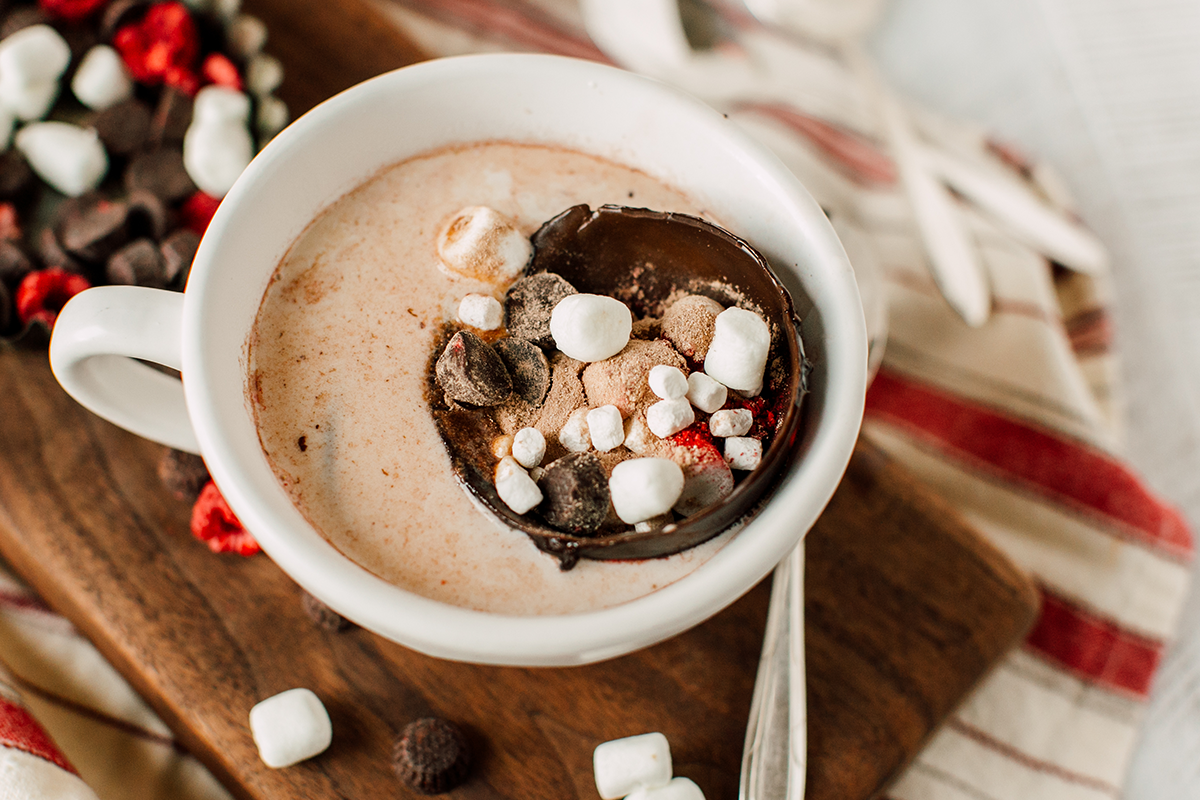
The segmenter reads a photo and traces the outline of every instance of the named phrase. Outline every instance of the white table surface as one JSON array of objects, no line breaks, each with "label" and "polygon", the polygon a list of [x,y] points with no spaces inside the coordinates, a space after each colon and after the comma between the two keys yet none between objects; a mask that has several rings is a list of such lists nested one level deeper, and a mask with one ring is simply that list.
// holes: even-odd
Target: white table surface
[{"label": "white table surface", "polygon": [[[870,46],[890,81],[910,97],[935,110],[977,121],[1058,168],[1079,199],[1082,214],[1114,253],[1118,339],[1127,385],[1128,455],[1150,484],[1183,510],[1200,532],[1200,0],[893,0]],[[1182,617],[1179,640],[1170,648],[1154,685],[1143,731],[1123,796],[1129,800],[1200,798],[1200,581],[1196,581]]]}]

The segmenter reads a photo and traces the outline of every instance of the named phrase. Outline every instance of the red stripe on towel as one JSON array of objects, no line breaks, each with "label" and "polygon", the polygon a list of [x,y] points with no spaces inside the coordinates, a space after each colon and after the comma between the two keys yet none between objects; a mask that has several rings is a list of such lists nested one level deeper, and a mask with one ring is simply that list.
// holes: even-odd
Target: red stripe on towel
[{"label": "red stripe on towel", "polygon": [[44,759],[73,774],[78,774],[42,728],[24,707],[0,695],[0,746],[16,749]]}]

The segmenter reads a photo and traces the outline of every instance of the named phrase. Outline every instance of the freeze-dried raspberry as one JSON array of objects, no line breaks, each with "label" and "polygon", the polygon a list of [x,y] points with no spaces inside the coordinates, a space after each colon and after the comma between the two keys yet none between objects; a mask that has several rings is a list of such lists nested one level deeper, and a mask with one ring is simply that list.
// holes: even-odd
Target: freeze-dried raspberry
[{"label": "freeze-dried raspberry", "polygon": [[49,16],[69,21],[80,21],[91,15],[105,5],[109,0],[39,0],[39,5]]},{"label": "freeze-dried raspberry", "polygon": [[197,191],[182,204],[181,211],[182,219],[185,226],[202,236],[207,228],[221,201],[201,191]]},{"label": "freeze-dried raspberry", "polygon": [[252,535],[244,529],[214,483],[209,482],[201,492],[193,507],[191,522],[191,530],[194,536],[207,544],[214,553],[233,552],[243,556],[249,556],[258,553],[261,548]]},{"label": "freeze-dried raspberry", "polygon": [[83,276],[58,268],[51,268],[43,270],[31,272],[24,277],[18,287],[15,300],[18,314],[22,324],[26,325],[36,320],[52,327],[58,313],[71,297],[90,287],[89,281]]},{"label": "freeze-dried raspberry", "polygon": [[153,85],[165,82],[186,90],[186,86],[193,78],[198,89],[198,80],[191,71],[199,55],[199,38],[196,24],[186,6],[178,1],[154,4],[140,21],[120,27],[113,36],[112,43],[122,57],[133,77],[140,82]]},{"label": "freeze-dried raspberry", "polygon": [[212,53],[205,58],[201,70],[202,76],[212,83],[238,91],[243,91],[243,83],[236,66],[228,57],[220,53]]}]

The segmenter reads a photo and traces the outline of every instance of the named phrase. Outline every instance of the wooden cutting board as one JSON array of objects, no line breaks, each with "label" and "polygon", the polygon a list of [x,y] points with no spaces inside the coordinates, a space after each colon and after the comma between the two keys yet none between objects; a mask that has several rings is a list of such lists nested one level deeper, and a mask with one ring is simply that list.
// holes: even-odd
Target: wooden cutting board
[{"label": "wooden cutting board", "polygon": [[[49,373],[44,349],[2,347],[0,359],[0,553],[58,610],[83,632],[152,705],[185,745],[239,798],[267,799],[412,797],[390,772],[391,741],[409,720],[435,713],[463,724],[477,753],[472,775],[453,797],[537,800],[596,799],[591,772],[591,750],[602,741],[657,729],[669,736],[677,774],[693,778],[711,800],[736,797],[742,745],[769,595],[766,582],[705,624],[650,649],[601,664],[567,669],[522,669],[473,666],[428,658],[358,629],[334,635],[315,626],[301,609],[299,589],[265,557],[215,556],[188,533],[189,508],[162,489],[155,471],[162,449],[98,420],[65,396]],[[810,733],[809,798],[855,800],[878,792],[1033,619],[1037,598],[1027,578],[876,450],[863,441],[835,498],[808,538],[806,599]],[[301,11],[293,0],[247,0],[246,6],[270,25],[272,48],[289,70],[282,95],[297,112],[358,80],[420,58],[417,49],[359,0],[312,3]],[[305,685],[322,697],[333,718],[335,741],[327,753],[289,769],[269,770],[259,761],[246,724],[249,707],[268,695]]]}]

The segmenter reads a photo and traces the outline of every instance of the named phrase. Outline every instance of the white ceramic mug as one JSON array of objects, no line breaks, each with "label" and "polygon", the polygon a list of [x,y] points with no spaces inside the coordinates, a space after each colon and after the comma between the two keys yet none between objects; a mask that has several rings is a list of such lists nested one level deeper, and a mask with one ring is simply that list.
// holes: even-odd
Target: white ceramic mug
[{"label": "white ceramic mug", "polygon": [[[598,64],[549,56],[484,55],[430,61],[374,78],[327,101],[288,127],[252,162],[220,206],[198,250],[184,294],[133,287],[97,287],[72,298],[58,318],[49,353],[56,377],[70,394],[94,412],[142,436],[203,455],[221,492],[270,557],[305,589],[356,623],[394,641],[434,656],[483,663],[538,666],[579,664],[614,657],[665,639],[717,613],[758,582],[798,543],[833,494],[850,456],[861,420],[867,359],[863,317],[852,272],[840,244],[820,208],[779,160],[713,109],[658,82]],[[473,611],[424,598],[385,582],[345,557],[308,524],[281,487],[260,447],[246,388],[247,340],[268,281],[288,247],[322,210],[385,166],[448,144],[491,140],[549,143],[589,152],[642,170],[691,196],[766,255],[794,297],[812,370],[799,455],[764,510],[707,562],[676,583],[615,607],[567,615],[523,617]],[[181,383],[134,360],[150,360],[182,370]]]}]

